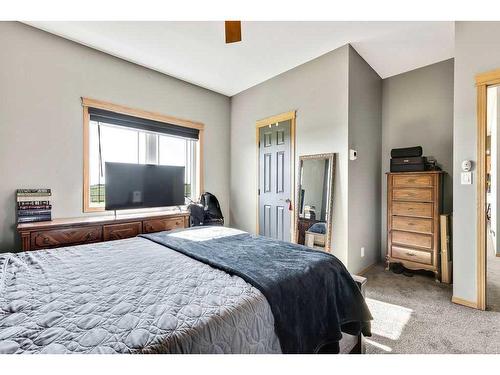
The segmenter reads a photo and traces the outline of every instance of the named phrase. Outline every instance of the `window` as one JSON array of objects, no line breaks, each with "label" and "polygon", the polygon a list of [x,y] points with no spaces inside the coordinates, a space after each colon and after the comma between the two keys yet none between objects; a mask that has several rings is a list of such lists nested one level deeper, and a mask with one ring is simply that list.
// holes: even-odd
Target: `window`
[{"label": "window", "polygon": [[[99,108],[84,105],[92,100],[83,98],[84,108],[84,128],[87,135],[84,139],[84,150],[86,150],[84,157],[84,212],[105,210],[105,162],[114,162],[185,166],[185,191],[186,203],[197,198],[202,190],[201,183],[201,161],[202,124],[194,123],[195,128],[188,128],[189,122],[146,112],[146,117],[137,117],[138,111],[129,109],[131,115],[123,113],[123,107],[119,107],[121,113],[103,109],[102,102],[98,102]],[[159,116],[166,121],[157,121]],[[176,126],[175,121],[183,123]],[[150,119],[154,116],[155,120]]]}]

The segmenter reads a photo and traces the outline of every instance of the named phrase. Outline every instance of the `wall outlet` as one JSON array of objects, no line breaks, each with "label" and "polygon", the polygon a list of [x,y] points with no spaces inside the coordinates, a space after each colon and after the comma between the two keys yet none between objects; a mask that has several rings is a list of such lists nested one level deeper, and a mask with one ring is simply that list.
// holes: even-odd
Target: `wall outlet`
[{"label": "wall outlet", "polygon": [[352,161],[357,159],[357,150],[351,149],[350,148],[349,156]]},{"label": "wall outlet", "polygon": [[468,185],[472,184],[472,172],[462,172],[461,175],[461,184],[464,185]]},{"label": "wall outlet", "polygon": [[365,248],[363,247],[361,247],[361,257],[364,257],[365,253]]}]

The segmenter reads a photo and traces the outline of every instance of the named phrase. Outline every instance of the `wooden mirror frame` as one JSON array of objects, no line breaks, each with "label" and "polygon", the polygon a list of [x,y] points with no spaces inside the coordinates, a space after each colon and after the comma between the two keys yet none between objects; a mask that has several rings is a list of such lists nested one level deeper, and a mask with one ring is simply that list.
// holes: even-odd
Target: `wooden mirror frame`
[{"label": "wooden mirror frame", "polygon": [[330,189],[329,196],[328,209],[327,214],[325,219],[327,228],[325,244],[325,252],[331,252],[331,242],[333,226],[334,191],[336,167],[336,153],[323,153],[321,154],[303,155],[299,157],[297,176],[295,200],[297,206],[295,210],[294,221],[295,243],[298,243],[299,232],[298,231],[298,223],[300,212],[300,193],[302,173],[302,168],[304,160],[328,160],[330,164],[329,178],[328,185]]}]

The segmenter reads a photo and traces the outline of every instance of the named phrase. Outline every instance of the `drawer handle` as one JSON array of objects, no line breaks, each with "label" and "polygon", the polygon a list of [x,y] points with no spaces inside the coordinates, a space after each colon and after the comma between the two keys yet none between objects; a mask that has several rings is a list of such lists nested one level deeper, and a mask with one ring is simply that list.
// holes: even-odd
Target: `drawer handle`
[{"label": "drawer handle", "polygon": [[92,233],[88,232],[90,233],[87,233],[86,237],[85,235],[85,240],[90,240],[92,237]]},{"label": "drawer handle", "polygon": [[411,256],[416,256],[416,254],[408,252],[406,252],[406,255]]}]

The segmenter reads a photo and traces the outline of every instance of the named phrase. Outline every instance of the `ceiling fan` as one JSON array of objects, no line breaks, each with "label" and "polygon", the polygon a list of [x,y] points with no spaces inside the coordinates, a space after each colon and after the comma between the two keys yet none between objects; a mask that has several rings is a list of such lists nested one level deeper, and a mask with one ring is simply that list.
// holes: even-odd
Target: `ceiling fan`
[{"label": "ceiling fan", "polygon": [[225,34],[226,44],[238,42],[242,41],[241,40],[241,21],[225,21]]}]

